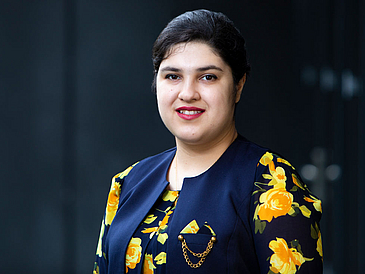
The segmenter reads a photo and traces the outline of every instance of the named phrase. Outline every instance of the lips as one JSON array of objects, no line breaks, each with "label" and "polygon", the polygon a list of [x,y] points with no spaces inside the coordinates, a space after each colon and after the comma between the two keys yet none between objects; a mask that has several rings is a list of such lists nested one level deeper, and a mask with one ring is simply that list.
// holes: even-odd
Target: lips
[{"label": "lips", "polygon": [[181,118],[185,120],[191,120],[195,119],[199,117],[203,114],[205,110],[200,108],[194,107],[190,107],[184,106],[176,109],[177,115]]}]

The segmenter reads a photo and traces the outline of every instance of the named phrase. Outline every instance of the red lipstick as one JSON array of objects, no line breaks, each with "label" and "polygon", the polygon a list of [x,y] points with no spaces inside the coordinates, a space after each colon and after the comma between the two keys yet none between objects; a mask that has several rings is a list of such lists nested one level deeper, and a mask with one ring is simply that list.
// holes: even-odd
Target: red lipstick
[{"label": "red lipstick", "polygon": [[205,110],[200,108],[194,107],[183,106],[176,109],[177,115],[181,118],[185,120],[191,120],[195,119],[199,117],[203,114]]}]

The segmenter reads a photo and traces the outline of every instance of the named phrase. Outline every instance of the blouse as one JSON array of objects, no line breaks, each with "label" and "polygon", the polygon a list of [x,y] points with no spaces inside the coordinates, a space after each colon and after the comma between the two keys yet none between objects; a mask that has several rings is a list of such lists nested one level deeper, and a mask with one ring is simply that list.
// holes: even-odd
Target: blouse
[{"label": "blouse", "polygon": [[321,202],[302,181],[294,168],[288,161],[276,154],[254,144],[239,136],[213,166],[201,175],[191,178],[185,178],[183,186],[179,195],[167,192],[166,172],[177,149],[172,149],[135,164],[113,178],[106,209],[102,223],[93,273],[191,273],[280,273],[284,274],[307,273],[322,273],[323,252],[319,223],[322,211]]},{"label": "blouse", "polygon": [[172,219],[174,210],[176,206],[179,192],[175,191],[166,190],[158,200],[155,205],[135,232],[128,246],[126,256],[126,273],[134,274],[135,273],[141,274],[154,273],[166,273],[166,258],[167,256],[165,243],[168,239],[169,229],[168,222]]}]

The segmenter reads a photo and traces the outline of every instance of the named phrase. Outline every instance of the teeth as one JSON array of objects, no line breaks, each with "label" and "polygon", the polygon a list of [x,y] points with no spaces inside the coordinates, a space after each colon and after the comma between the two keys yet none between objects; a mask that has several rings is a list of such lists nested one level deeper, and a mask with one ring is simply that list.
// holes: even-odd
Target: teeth
[{"label": "teeth", "polygon": [[179,110],[180,113],[187,115],[192,115],[197,114],[203,112],[201,111],[193,111],[183,110]]}]

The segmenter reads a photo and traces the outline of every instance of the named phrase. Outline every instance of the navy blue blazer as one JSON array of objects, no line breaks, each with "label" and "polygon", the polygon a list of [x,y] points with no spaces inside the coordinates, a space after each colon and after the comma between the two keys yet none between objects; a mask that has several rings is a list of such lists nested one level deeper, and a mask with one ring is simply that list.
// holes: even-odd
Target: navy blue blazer
[{"label": "navy blue blazer", "polygon": [[[272,234],[267,236],[257,227],[265,222],[255,223],[254,216],[258,199],[253,193],[257,189],[256,180],[267,167],[258,168],[259,161],[267,150],[239,136],[216,162],[205,172],[195,177],[185,178],[173,218],[169,225],[170,234],[167,243],[167,256],[166,273],[267,273],[270,269],[268,258],[274,253],[267,243],[275,239]],[[167,171],[176,151],[175,147],[162,153],[145,159],[134,166],[125,177],[121,176],[114,178],[121,184],[118,209],[110,226],[104,224],[100,238],[99,246],[100,251],[95,264],[94,273],[105,273],[120,274],[125,273],[125,262],[126,252],[129,242],[135,231],[169,184],[166,180]],[[179,232],[192,220],[196,220],[200,225],[207,221],[217,235],[217,241],[201,267],[193,270],[185,260],[182,253],[181,243],[178,239]],[[310,218],[302,216],[302,220],[297,223],[293,222],[294,218],[283,224],[279,229],[278,236],[290,238],[293,233],[292,229],[298,230],[303,221],[313,224],[319,222],[320,215],[315,212]],[[201,248],[205,249],[211,235],[199,234],[192,234],[185,237],[189,247]],[[321,273],[321,261],[308,272],[302,273]],[[320,257],[315,252],[303,255]],[[315,249],[313,240],[310,251]],[[272,219],[272,223],[281,217]],[[310,264],[305,262],[302,267],[306,266]],[[293,240],[299,238],[294,235]],[[284,230],[286,235],[281,235]]]}]

